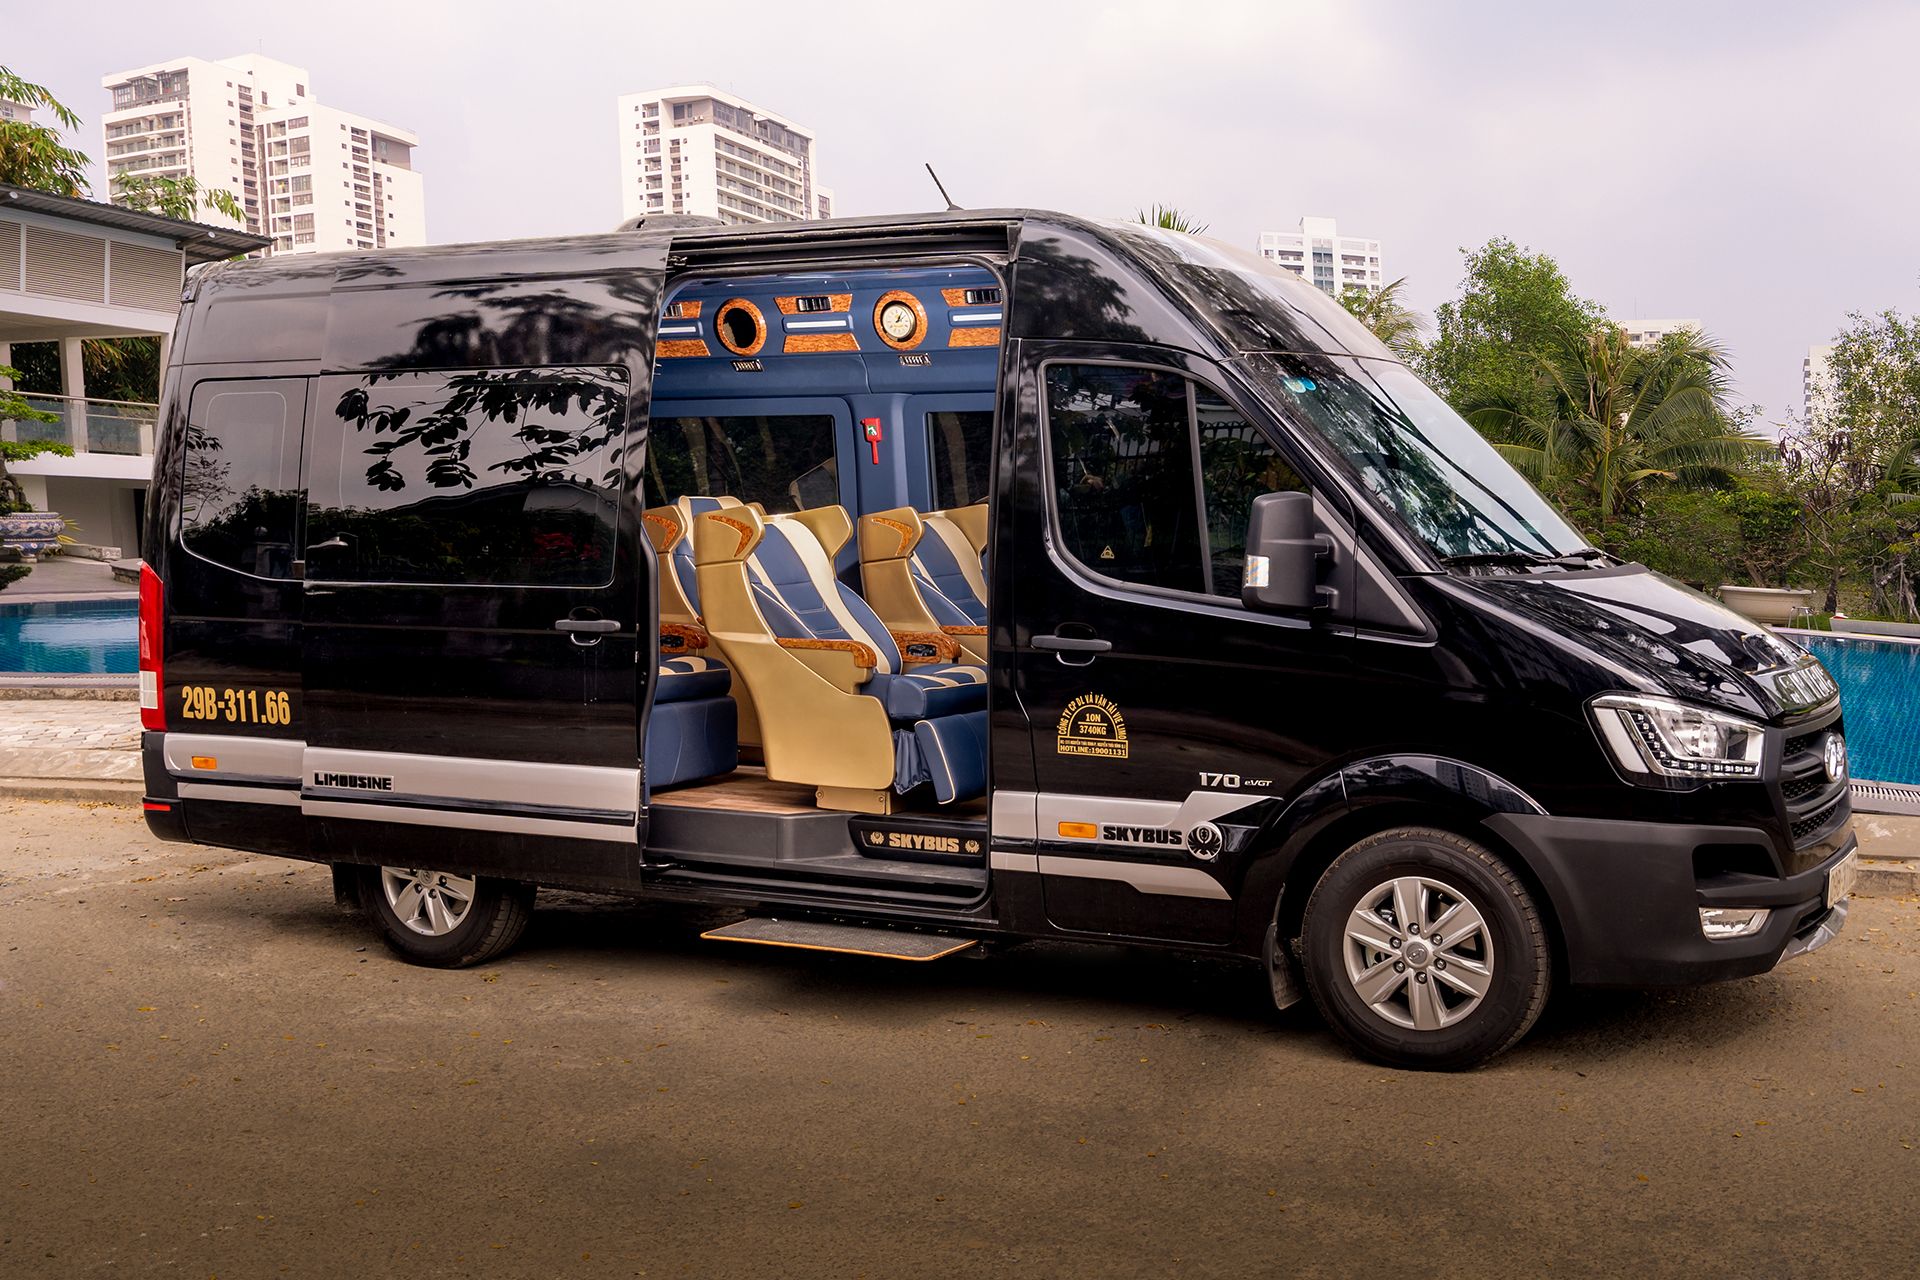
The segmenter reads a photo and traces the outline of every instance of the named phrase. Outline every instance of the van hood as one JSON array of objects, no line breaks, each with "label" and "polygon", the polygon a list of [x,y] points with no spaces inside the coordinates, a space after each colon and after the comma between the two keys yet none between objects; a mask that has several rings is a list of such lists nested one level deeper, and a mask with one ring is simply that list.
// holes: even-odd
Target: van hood
[{"label": "van hood", "polygon": [[1803,713],[1838,696],[1837,686],[1817,660],[1800,647],[1684,585],[1637,563],[1606,569],[1533,575],[1457,577],[1453,580],[1511,612],[1549,627],[1571,646],[1582,647],[1638,673],[1674,697],[1716,705],[1770,721]]}]

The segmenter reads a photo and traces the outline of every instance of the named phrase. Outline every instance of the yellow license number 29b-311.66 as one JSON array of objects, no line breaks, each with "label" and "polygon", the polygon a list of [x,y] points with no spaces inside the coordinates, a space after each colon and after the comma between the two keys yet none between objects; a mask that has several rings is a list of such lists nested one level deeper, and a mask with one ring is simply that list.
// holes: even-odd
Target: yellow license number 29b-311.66
[{"label": "yellow license number 29b-311.66", "polygon": [[283,691],[219,689],[209,686],[182,686],[181,715],[183,719],[216,720],[232,723],[252,723],[283,725],[290,723],[290,695]]}]

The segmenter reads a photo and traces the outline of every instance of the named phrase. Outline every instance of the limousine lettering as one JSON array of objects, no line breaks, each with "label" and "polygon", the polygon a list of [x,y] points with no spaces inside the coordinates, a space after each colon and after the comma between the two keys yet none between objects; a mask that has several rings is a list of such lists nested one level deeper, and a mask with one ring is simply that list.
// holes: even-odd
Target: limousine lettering
[{"label": "limousine lettering", "polygon": [[392,792],[394,779],[390,776],[315,772],[313,776],[313,786],[322,788],[351,789]]}]

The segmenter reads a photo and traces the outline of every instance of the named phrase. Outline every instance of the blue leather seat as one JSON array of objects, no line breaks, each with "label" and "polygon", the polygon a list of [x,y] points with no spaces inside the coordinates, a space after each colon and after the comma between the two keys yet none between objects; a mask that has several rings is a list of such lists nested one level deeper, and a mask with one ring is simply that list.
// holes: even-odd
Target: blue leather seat
[{"label": "blue leather seat", "polygon": [[910,570],[927,611],[943,626],[984,626],[987,622],[984,569],[975,550],[956,524],[938,512],[921,514],[924,531],[911,557]]},{"label": "blue leather seat", "polygon": [[648,723],[643,761],[649,791],[733,772],[738,766],[738,709],[728,692],[732,675],[721,661],[701,656],[681,656],[664,659],[658,666],[655,699]]},{"label": "blue leather seat", "polygon": [[832,556],[807,526],[795,520],[772,517],[765,522],[765,534],[747,561],[748,579],[756,606],[774,636],[782,639],[854,642],[869,649],[875,659],[872,671],[857,691],[880,700],[894,726],[896,791],[903,792],[922,783],[931,783],[938,802],[949,803],[983,794],[986,786],[986,673],[983,667],[959,662],[907,666],[893,635],[863,599],[832,574]]}]

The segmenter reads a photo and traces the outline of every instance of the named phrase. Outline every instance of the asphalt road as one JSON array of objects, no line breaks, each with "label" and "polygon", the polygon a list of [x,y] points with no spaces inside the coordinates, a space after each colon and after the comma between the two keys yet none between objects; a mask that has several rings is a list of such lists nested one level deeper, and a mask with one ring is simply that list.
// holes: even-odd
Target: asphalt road
[{"label": "asphalt road", "polygon": [[485,969],[442,973],[402,965],[333,904],[325,869],[151,840],[131,810],[0,802],[0,1276],[1161,1276],[1838,1275],[1908,1270],[1920,1253],[1920,904],[1862,898],[1839,942],[1774,974],[1716,988],[1669,994],[1562,994],[1527,1043],[1482,1071],[1445,1077],[1386,1070],[1349,1058],[1307,1011],[1264,1011],[1258,973],[1211,961],[1105,947],[1026,944],[983,958],[914,965],[699,942],[712,917],[576,896],[548,896],[520,950]]}]

